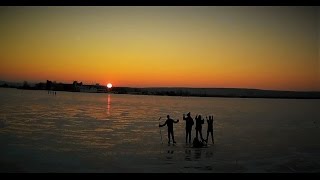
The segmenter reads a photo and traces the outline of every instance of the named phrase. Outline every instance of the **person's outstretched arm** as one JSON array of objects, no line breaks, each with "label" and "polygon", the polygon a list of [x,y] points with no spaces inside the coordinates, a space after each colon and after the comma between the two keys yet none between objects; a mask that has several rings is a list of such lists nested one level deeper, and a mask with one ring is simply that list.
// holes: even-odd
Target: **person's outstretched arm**
[{"label": "person's outstretched arm", "polygon": [[167,121],[162,125],[159,124],[159,127],[162,127],[166,125],[167,123]]}]

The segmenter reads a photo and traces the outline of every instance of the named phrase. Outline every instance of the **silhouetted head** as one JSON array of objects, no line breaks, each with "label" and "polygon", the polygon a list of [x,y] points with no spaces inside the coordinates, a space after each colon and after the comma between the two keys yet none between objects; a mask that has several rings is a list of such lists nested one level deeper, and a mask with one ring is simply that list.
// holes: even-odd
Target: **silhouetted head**
[{"label": "silhouetted head", "polygon": [[168,114],[167,116],[168,120],[170,117]]},{"label": "silhouetted head", "polygon": [[201,119],[201,115],[199,115],[198,118]]},{"label": "silhouetted head", "polygon": [[189,113],[188,111],[187,116],[190,116],[190,112]]}]

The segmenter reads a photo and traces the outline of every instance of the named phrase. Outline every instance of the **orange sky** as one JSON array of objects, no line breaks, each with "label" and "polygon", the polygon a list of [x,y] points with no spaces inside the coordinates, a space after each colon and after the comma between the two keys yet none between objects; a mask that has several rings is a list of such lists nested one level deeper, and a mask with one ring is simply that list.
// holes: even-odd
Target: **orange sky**
[{"label": "orange sky", "polygon": [[90,84],[95,83],[106,84],[110,81],[115,86],[148,87],[230,87],[289,90],[320,90],[320,65],[319,8],[309,7],[0,7],[0,58],[1,62],[0,71],[0,80],[43,82],[47,80],[70,83],[75,80]]}]

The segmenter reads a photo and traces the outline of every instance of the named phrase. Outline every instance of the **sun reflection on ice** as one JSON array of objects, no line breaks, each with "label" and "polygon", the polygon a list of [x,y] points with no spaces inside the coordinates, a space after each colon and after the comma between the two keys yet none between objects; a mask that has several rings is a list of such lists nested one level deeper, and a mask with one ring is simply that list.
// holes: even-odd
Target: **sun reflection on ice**
[{"label": "sun reflection on ice", "polygon": [[110,109],[111,101],[110,94],[108,94],[107,99],[107,112],[108,116],[110,113]]}]

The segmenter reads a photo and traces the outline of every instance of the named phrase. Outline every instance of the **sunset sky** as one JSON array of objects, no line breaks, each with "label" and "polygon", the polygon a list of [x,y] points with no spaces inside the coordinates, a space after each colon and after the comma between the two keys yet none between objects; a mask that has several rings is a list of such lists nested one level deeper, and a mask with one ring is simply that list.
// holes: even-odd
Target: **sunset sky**
[{"label": "sunset sky", "polygon": [[53,81],[71,83],[75,80],[83,82],[87,84],[94,83],[106,84],[110,82],[115,86],[147,87],[225,87],[288,90],[320,90],[320,38],[319,34],[320,16],[319,7],[176,7],[80,7],[0,7],[0,80],[21,82],[25,80],[32,82],[44,82],[48,79]]}]

